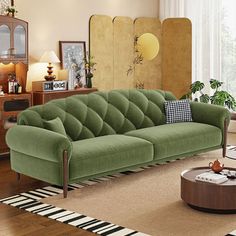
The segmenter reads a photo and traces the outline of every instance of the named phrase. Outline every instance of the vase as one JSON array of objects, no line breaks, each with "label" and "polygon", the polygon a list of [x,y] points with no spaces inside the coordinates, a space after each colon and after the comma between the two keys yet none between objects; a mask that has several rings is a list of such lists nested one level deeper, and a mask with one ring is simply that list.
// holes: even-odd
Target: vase
[{"label": "vase", "polygon": [[93,74],[90,72],[89,72],[86,77],[86,87],[88,88],[92,88],[92,80]]}]

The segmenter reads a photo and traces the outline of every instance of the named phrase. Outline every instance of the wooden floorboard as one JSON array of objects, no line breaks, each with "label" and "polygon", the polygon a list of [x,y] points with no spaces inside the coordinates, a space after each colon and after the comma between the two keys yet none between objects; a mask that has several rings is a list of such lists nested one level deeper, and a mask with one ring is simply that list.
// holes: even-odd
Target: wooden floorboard
[{"label": "wooden floorboard", "polygon": [[[3,204],[0,204],[0,236],[51,236],[91,236],[95,234],[74,227],[69,225],[65,224],[37,215]],[[23,192],[28,191],[39,188],[49,185],[49,184],[25,176],[21,176],[20,182],[17,179],[15,172],[11,171],[10,166],[9,156],[0,156],[0,198],[4,198],[10,196]]]}]

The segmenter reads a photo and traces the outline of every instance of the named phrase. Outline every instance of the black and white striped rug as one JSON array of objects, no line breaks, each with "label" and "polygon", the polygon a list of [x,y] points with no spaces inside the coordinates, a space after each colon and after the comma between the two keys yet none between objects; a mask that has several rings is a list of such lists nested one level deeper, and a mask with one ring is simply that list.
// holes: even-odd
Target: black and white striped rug
[{"label": "black and white striped rug", "polygon": [[[150,236],[144,233],[115,224],[97,219],[75,212],[60,208],[50,204],[40,202],[41,199],[57,195],[63,193],[62,188],[57,186],[48,186],[45,187],[22,193],[9,197],[0,200],[1,203],[9,205],[42,216],[85,230],[92,232],[99,235],[106,236]],[[123,172],[103,177],[85,181],[74,184],[69,184],[68,191],[79,189],[99,183],[110,179],[132,174],[160,165],[159,163],[155,165],[151,165],[133,170]],[[236,146],[228,145],[227,150],[235,151],[236,156]],[[236,230],[235,230],[225,236],[236,236]],[[166,162],[165,164],[170,162]]]},{"label": "black and white striped rug", "polygon": [[235,230],[230,233],[225,236],[236,236],[236,230]]},{"label": "black and white striped rug", "polygon": [[[55,220],[85,230],[104,236],[150,236],[147,234],[143,233],[114,224],[100,220],[75,212],[64,209],[48,204],[40,202],[41,199],[57,195],[63,193],[62,188],[57,186],[49,186],[37,189],[19,194],[6,198],[0,200],[1,203],[5,204],[25,210],[29,212]],[[74,184],[70,184],[67,191],[78,189],[111,179],[139,172],[152,167],[156,165],[149,166],[137,169],[103,177],[85,181]]]},{"label": "black and white striped rug", "polygon": [[148,234],[141,233],[121,226],[106,222],[86,216],[81,214],[56,207],[52,205],[43,203],[39,201],[40,199],[51,196],[55,196],[57,194],[62,193],[62,190],[56,187],[49,186],[51,187],[47,187],[40,189],[36,189],[35,191],[31,191],[17,195],[7,198],[1,200],[2,203],[25,210],[32,213],[65,223],[97,234],[106,236],[114,235],[121,236],[125,235],[127,236],[131,235],[136,236],[144,236]]},{"label": "black and white striped rug", "polygon": [[231,159],[236,160],[236,146],[234,145],[228,145],[227,148],[226,157],[230,158]]}]

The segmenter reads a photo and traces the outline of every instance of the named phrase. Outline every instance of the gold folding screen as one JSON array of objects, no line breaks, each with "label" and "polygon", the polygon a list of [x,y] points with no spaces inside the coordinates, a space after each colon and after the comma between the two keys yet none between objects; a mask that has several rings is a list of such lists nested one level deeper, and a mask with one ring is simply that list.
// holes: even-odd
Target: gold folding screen
[{"label": "gold folding screen", "polygon": [[[94,74],[93,83],[99,90],[105,90],[121,88],[135,88],[137,82],[143,82],[145,88],[161,88],[161,71],[160,67],[161,61],[161,53],[152,61],[143,61],[143,65],[136,65],[132,73],[127,74],[130,65],[133,66],[133,61],[135,56],[134,43],[135,36],[139,36],[144,33],[152,33],[157,36],[161,43],[161,24],[159,20],[155,18],[139,18],[134,21],[128,17],[115,17],[112,22],[112,18],[105,16],[95,15],[90,18],[90,52],[95,58],[97,65],[97,69]],[[109,58],[109,63],[106,62]]]},{"label": "gold folding screen", "polygon": [[114,88],[113,69],[114,69],[113,64],[113,25],[112,18],[108,16],[95,15],[90,18],[90,48],[91,56],[94,56],[96,62],[98,66],[97,70],[95,70],[94,74],[93,85],[101,90],[110,90]]},{"label": "gold folding screen", "polygon": [[162,89],[170,91],[174,93],[177,98],[179,98],[188,92],[191,83],[192,69],[192,44],[191,23],[189,19],[183,18],[171,18],[163,21],[162,28],[162,37],[163,41],[162,46],[163,46],[162,57]]},{"label": "gold folding screen", "polygon": [[[93,85],[100,90],[105,90],[125,88],[135,88],[138,82],[144,83],[144,88],[149,89],[160,89],[172,91],[178,98],[187,92],[191,83],[191,22],[185,18],[170,18],[166,20],[161,24],[160,20],[156,18],[145,18],[147,17],[138,18],[134,21],[128,17],[116,17],[112,20],[110,16],[93,15],[90,20],[90,54],[95,57],[94,59],[97,64],[97,69],[94,74]],[[135,56],[134,45],[134,40],[136,36],[140,36],[144,33],[152,33],[158,38],[160,45],[160,50],[156,58],[151,61],[143,61],[142,65],[135,65],[135,70],[127,76],[127,71],[130,65],[133,65],[133,60]]]},{"label": "gold folding screen", "polygon": [[127,75],[128,66],[132,64],[133,59],[134,55],[134,38],[133,21],[131,18],[127,17],[115,17],[113,21],[114,36],[113,41],[113,46],[114,52],[113,56],[114,64],[114,88],[118,89],[123,88],[131,88],[133,87],[134,79],[134,75],[133,73],[128,76]]},{"label": "gold folding screen", "polygon": [[[144,60],[142,64],[141,65],[137,65],[135,69],[135,77],[134,79],[135,83],[140,81],[140,82],[144,83],[144,87],[147,89],[161,89],[161,53],[159,52],[157,56],[153,60],[149,61]],[[135,35],[138,36],[148,32],[153,34],[158,38],[160,45],[160,50],[161,48],[161,21],[156,18],[137,18],[134,23],[135,31]]]}]

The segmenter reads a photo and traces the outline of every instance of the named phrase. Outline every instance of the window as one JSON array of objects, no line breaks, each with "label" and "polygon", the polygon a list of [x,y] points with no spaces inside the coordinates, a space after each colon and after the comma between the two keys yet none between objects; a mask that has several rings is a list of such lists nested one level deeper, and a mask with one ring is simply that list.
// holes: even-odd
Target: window
[{"label": "window", "polygon": [[224,83],[224,89],[225,89],[231,93],[236,97],[236,16],[235,12],[236,6],[236,1],[234,0],[222,0],[222,7],[221,30],[221,76],[222,80]]}]

